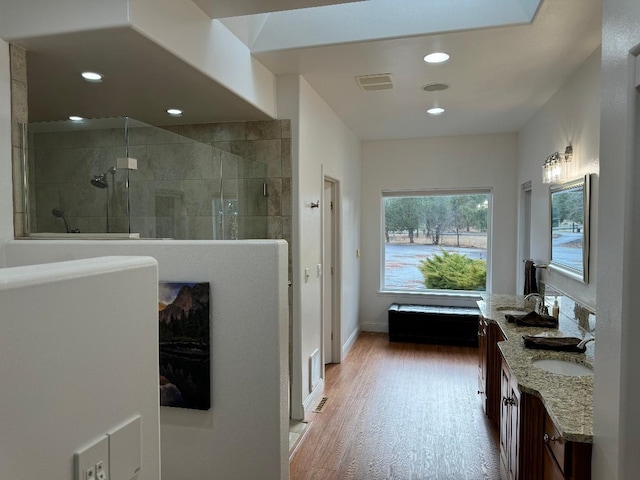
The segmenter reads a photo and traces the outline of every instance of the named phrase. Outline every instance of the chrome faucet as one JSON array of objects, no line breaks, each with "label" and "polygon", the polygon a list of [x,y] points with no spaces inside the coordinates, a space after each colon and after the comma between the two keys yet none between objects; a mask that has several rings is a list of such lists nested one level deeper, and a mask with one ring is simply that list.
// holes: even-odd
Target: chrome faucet
[{"label": "chrome faucet", "polygon": [[578,350],[586,347],[586,344],[592,341],[595,341],[595,337],[592,337],[584,339],[577,345]]},{"label": "chrome faucet", "polygon": [[547,314],[548,311],[545,305],[545,301],[544,296],[538,293],[530,293],[524,297],[525,306],[531,305],[533,306],[535,312],[539,314]]}]

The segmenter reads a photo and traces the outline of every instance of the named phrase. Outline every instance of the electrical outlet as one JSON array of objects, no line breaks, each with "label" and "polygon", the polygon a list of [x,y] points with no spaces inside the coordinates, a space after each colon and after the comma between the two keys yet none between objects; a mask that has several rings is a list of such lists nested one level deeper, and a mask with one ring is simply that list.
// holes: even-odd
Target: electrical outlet
[{"label": "electrical outlet", "polygon": [[107,478],[103,460],[98,461],[95,466],[96,472],[96,480],[107,480]]},{"label": "electrical outlet", "polygon": [[76,452],[74,456],[75,468],[75,480],[108,480],[108,466],[104,459],[109,459],[109,452],[108,437],[104,435],[93,443]]}]

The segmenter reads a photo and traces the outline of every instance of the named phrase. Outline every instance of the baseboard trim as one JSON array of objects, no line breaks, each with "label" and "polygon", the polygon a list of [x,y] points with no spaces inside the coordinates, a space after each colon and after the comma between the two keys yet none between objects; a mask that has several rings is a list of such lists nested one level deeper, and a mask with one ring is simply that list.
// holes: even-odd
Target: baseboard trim
[{"label": "baseboard trim", "polygon": [[360,326],[357,326],[349,337],[345,343],[342,348],[341,359],[340,358],[341,362],[346,356],[354,344],[357,339],[360,332]]},{"label": "baseboard trim", "polygon": [[320,401],[324,393],[324,378],[322,378],[317,384],[313,391],[309,394],[303,402],[304,418],[309,418],[310,413],[312,413],[315,408]]},{"label": "baseboard trim", "polygon": [[362,323],[360,326],[362,331],[388,333],[388,323],[386,322],[384,323]]}]

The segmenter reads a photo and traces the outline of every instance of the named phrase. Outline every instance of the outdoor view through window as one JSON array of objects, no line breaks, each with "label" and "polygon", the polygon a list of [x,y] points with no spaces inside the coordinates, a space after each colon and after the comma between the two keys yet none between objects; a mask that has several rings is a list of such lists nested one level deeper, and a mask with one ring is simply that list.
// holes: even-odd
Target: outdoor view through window
[{"label": "outdoor view through window", "polygon": [[385,228],[383,290],[424,292],[434,290],[486,291],[488,228],[490,193],[485,191],[471,193],[441,194],[399,194],[395,192],[384,193],[384,216]]}]

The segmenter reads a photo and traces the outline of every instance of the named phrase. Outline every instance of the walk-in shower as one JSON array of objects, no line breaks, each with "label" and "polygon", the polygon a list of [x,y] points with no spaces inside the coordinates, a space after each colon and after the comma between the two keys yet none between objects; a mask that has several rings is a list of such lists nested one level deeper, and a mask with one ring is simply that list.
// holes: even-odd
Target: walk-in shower
[{"label": "walk-in shower", "polygon": [[[219,239],[267,238],[281,233],[283,222],[278,219],[276,234],[268,222],[269,215],[280,211],[280,180],[270,196],[265,195],[269,166],[266,162],[257,161],[235,154],[243,150],[255,156],[257,147],[278,155],[270,163],[280,169],[280,146],[276,150],[264,142],[218,142],[224,150],[170,131],[123,117],[91,120],[37,123],[25,125],[26,171],[27,233],[40,237],[46,233],[68,233],[77,228],[83,235],[98,234],[117,235],[138,233],[142,238]],[[121,168],[122,161],[131,163],[131,159],[138,169]],[[228,126],[231,133],[238,129],[236,124]],[[54,210],[65,216],[52,215]]]}]

